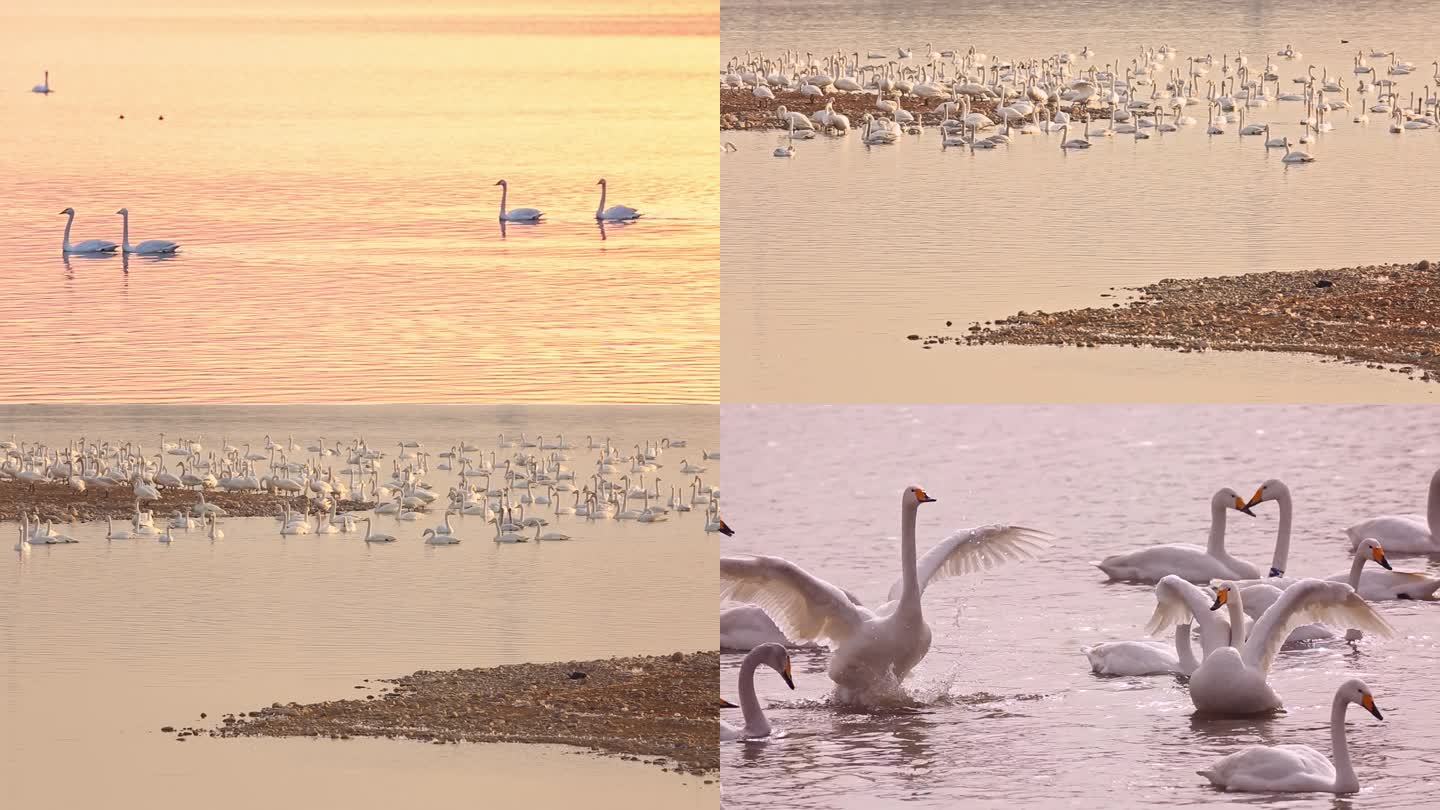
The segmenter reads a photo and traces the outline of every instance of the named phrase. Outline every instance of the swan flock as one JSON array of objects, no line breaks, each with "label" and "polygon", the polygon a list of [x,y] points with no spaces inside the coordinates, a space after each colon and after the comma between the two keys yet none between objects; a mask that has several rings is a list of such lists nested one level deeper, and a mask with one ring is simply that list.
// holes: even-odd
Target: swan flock
[{"label": "swan flock", "polygon": [[[1387,553],[1432,553],[1440,518],[1440,470],[1430,478],[1424,515],[1383,515],[1347,527],[1354,559],[1348,569],[1325,577],[1287,573],[1295,505],[1290,488],[1276,478],[1262,483],[1248,499],[1225,487],[1210,497],[1210,533],[1206,545],[1162,544],[1114,555],[1094,564],[1111,580],[1153,585],[1156,606],[1144,629],[1150,636],[1173,636],[1173,641],[1107,641],[1083,648],[1093,673],[1103,677],[1169,676],[1183,678],[1197,718],[1264,716],[1285,706],[1269,679],[1273,663],[1287,650],[1344,632],[1345,643],[1394,638],[1395,630],[1375,606],[1386,601],[1436,601],[1440,577],[1396,569]],[[783,558],[756,554],[720,557],[721,648],[749,652],[739,674],[745,728],[722,727],[722,740],[758,740],[773,733],[755,694],[754,671],[760,663],[788,672],[791,651],[828,656],[827,669],[837,702],[866,704],[865,696],[876,686],[902,684],[930,653],[932,634],[921,599],[929,585],[947,577],[1038,557],[1054,537],[1036,530],[1008,524],[960,530],[917,557],[917,516],[922,506],[935,501],[924,489],[910,485],[901,494],[899,577],[878,607],[866,607],[857,596]],[[1228,791],[1354,793],[1360,786],[1347,749],[1345,708],[1354,703],[1383,720],[1370,687],[1356,678],[1341,683],[1332,701],[1330,754],[1302,745],[1248,746],[1197,772],[1216,787]],[[1225,526],[1230,514],[1254,515],[1256,506],[1275,503],[1280,515],[1273,557],[1266,566],[1235,556],[1225,547]]]}]

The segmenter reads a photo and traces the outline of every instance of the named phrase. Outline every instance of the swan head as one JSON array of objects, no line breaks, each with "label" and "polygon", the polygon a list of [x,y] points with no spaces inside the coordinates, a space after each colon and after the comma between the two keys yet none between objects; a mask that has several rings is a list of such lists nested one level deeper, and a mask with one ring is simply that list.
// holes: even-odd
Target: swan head
[{"label": "swan head", "polygon": [[1372,691],[1364,681],[1359,679],[1351,679],[1342,684],[1337,695],[1349,703],[1354,703],[1363,707],[1377,719],[1384,720],[1383,716],[1375,702]]},{"label": "swan head", "polygon": [[493,184],[497,186],[508,187],[507,180],[502,179]]},{"label": "swan head", "polygon": [[117,216],[118,215],[127,216],[129,212],[128,213],[128,208],[122,208],[115,212]]},{"label": "swan head", "polygon": [[1268,501],[1278,500],[1289,493],[1288,487],[1281,481],[1277,479],[1270,479],[1262,483],[1251,498],[1245,505],[1248,508],[1253,507],[1263,502]]},{"label": "swan head", "polygon": [[1224,488],[1216,492],[1212,499],[1212,507],[1228,508],[1237,510],[1254,518],[1255,514],[1246,503],[1233,489]]},{"label": "swan head", "polygon": [[1214,611],[1230,603],[1231,594],[1235,592],[1237,587],[1234,582],[1228,581],[1223,581],[1216,584],[1215,592],[1216,596],[1210,610]]},{"label": "swan head", "polygon": [[753,657],[760,663],[766,664],[777,671],[790,689],[795,689],[792,674],[790,657],[788,651],[783,645],[772,642],[767,642],[754,648],[747,658]]},{"label": "swan head", "polygon": [[1360,543],[1357,548],[1357,554],[1366,554],[1374,561],[1387,570],[1393,570],[1379,541],[1373,538],[1367,538]]},{"label": "swan head", "polygon": [[902,506],[909,508],[918,508],[919,504],[933,502],[936,500],[928,495],[923,488],[916,486],[909,486],[904,491],[902,495]]},{"label": "swan head", "polygon": [[728,526],[722,518],[718,520],[719,524],[718,531],[727,536],[733,536],[734,532],[732,528]]},{"label": "swan head", "polygon": [[74,216],[76,212],[72,207],[68,207],[62,210],[59,214],[64,215]]},{"label": "swan head", "polygon": [[597,185],[604,186],[608,183],[607,182],[605,178],[601,178],[597,183]]}]

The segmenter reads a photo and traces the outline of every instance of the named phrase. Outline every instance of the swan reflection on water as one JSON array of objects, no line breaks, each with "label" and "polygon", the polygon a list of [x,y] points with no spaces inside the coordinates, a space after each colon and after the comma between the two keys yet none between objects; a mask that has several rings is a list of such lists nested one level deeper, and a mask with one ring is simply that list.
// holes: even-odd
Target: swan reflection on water
[{"label": "swan reflection on water", "polygon": [[[84,262],[96,262],[111,259],[120,255],[122,273],[128,275],[132,258],[130,254],[116,252],[114,253],[86,253],[62,254],[62,262],[66,277],[71,279],[75,278],[75,269],[71,259],[78,259]],[[178,254],[172,254],[142,255],[137,257],[136,261],[146,264],[155,264],[178,260]]]}]

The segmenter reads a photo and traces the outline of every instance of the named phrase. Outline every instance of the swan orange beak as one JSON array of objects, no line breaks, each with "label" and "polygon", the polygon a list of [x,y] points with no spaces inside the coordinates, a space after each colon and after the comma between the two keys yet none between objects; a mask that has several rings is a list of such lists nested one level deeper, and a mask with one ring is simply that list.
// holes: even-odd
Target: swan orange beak
[{"label": "swan orange beak", "polygon": [[719,522],[719,532],[727,536],[734,536],[734,532],[722,518]]},{"label": "swan orange beak", "polygon": [[1384,568],[1388,570],[1393,570],[1391,564],[1389,564],[1383,549],[1377,544],[1372,550],[1372,559]]},{"label": "swan orange beak", "polygon": [[1361,705],[1367,709],[1376,719],[1383,720],[1383,716],[1371,695],[1367,694],[1362,698]]},{"label": "swan orange beak", "polygon": [[1234,509],[1250,516],[1254,517],[1255,513],[1248,507],[1251,506],[1243,501],[1237,496],[1235,500]]},{"label": "swan orange beak", "polygon": [[1228,603],[1228,589],[1218,591],[1214,603],[1210,609],[1212,611],[1217,610]]},{"label": "swan orange beak", "polygon": [[916,488],[916,498],[919,503],[924,503],[935,502],[936,499],[930,497],[922,488]]},{"label": "swan orange beak", "polygon": [[1251,498],[1245,505],[1247,508],[1255,506],[1263,501],[1263,486],[1256,490],[1255,494]]},{"label": "swan orange beak", "polygon": [[790,663],[787,657],[783,670],[781,672],[781,676],[792,691],[795,687],[792,676]]}]

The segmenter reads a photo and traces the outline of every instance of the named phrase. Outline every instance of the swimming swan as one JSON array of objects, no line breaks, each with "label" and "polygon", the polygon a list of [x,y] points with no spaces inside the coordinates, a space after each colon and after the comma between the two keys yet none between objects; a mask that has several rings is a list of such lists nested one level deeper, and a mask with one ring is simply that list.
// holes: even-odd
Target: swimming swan
[{"label": "swimming swan", "polygon": [[1440,470],[1436,470],[1430,482],[1427,503],[1427,514],[1423,516],[1414,514],[1381,516],[1360,522],[1346,529],[1353,550],[1363,539],[1372,538],[1380,541],[1389,553],[1419,553],[1440,554],[1440,536],[1436,535],[1440,527]]},{"label": "swimming swan", "polygon": [[1096,674],[1116,676],[1140,676],[1170,674],[1188,675],[1199,666],[1191,646],[1191,627],[1189,623],[1176,624],[1173,652],[1158,642],[1140,641],[1127,641],[1105,642],[1082,649]]},{"label": "swimming swan", "polygon": [[543,212],[534,208],[518,208],[507,211],[508,193],[508,184],[506,180],[502,179],[495,184],[502,187],[502,198],[500,206],[499,220],[503,222],[539,222],[543,217]]},{"label": "swimming swan", "polygon": [[1393,636],[1391,626],[1348,585],[1307,578],[1287,589],[1253,626],[1247,636],[1243,630],[1245,617],[1240,591],[1234,582],[1223,582],[1217,589],[1212,611],[1228,606],[1231,629],[1230,644],[1208,654],[1190,678],[1190,696],[1198,714],[1238,716],[1256,714],[1280,708],[1284,703],[1267,682],[1268,672],[1284,641],[1295,627],[1314,622],[1369,631],[1379,636]]},{"label": "swimming swan", "polygon": [[128,234],[128,207],[117,210],[116,214],[122,216],[122,236],[123,252],[144,255],[174,254],[178,249],[179,244],[169,240],[156,239],[144,241],[134,246],[129,243]]},{"label": "swimming swan", "polygon": [[729,741],[770,736],[772,729],[756,696],[754,684],[754,671],[762,663],[777,670],[791,690],[795,689],[788,652],[779,644],[767,643],[752,649],[743,660],[739,671],[738,684],[740,703],[744,719],[744,728],[737,728],[720,720],[719,727],[720,741]]},{"label": "swimming swan", "polygon": [[1333,699],[1331,717],[1333,763],[1319,751],[1307,745],[1249,746],[1222,758],[1209,768],[1198,772],[1216,786],[1227,790],[1253,792],[1324,792],[1340,794],[1358,792],[1360,787],[1349,756],[1345,730],[1345,716],[1349,703],[1361,705],[1378,720],[1384,719],[1374,700],[1372,691],[1361,679],[1350,679],[1340,686]]},{"label": "swimming swan", "polygon": [[785,559],[763,556],[720,558],[721,598],[756,604],[764,610],[788,638],[797,641],[828,641],[834,651],[827,670],[831,679],[842,688],[863,690],[891,677],[900,682],[928,653],[932,633],[922,614],[921,595],[926,585],[944,578],[989,567],[1002,562],[1030,557],[1046,546],[1047,534],[1023,527],[998,525],[962,530],[941,543],[925,556],[923,572],[916,569],[915,526],[918,505],[935,501],[917,486],[905,488],[901,500],[901,586],[898,600],[889,601],[873,611],[850,600],[842,589],[809,573]]},{"label": "swimming swan", "polygon": [[602,191],[600,201],[597,207],[595,217],[597,221],[626,221],[640,218],[642,214],[636,209],[622,205],[615,205],[607,209],[605,205],[607,193],[607,179],[601,178],[596,185],[601,185]]},{"label": "swimming swan", "polygon": [[70,241],[71,229],[76,212],[71,206],[58,213],[68,216],[64,232],[62,247],[62,252],[68,254],[106,253],[113,252],[117,249],[116,243],[97,239],[85,240],[72,245]]},{"label": "swimming swan", "polygon": [[1259,577],[1259,570],[1252,563],[1233,557],[1226,552],[1224,541],[1227,509],[1233,509],[1254,517],[1254,514],[1232,489],[1224,488],[1215,493],[1211,502],[1211,526],[1207,548],[1186,544],[1162,544],[1127,553],[1110,556],[1095,564],[1112,579],[1147,583],[1156,582],[1168,574],[1175,574],[1192,583],[1207,583],[1217,578],[1252,579]]},{"label": "swimming swan", "polygon": [[365,543],[391,543],[396,542],[396,538],[392,535],[380,533],[373,533],[371,529],[371,518],[367,517],[362,519],[366,526],[366,531],[364,539]]},{"label": "swimming swan", "polygon": [[426,529],[422,535],[428,545],[441,545],[460,544],[460,539],[453,534],[437,534],[434,529]]}]

